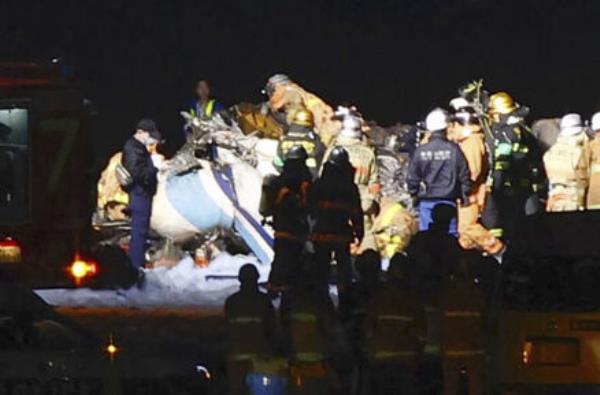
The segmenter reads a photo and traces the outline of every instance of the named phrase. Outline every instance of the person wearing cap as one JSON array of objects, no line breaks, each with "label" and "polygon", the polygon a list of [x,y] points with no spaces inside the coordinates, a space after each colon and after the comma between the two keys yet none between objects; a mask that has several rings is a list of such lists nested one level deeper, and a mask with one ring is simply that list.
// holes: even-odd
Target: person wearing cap
[{"label": "person wearing cap", "polygon": [[275,74],[269,78],[262,92],[269,97],[268,106],[272,113],[277,117],[277,114],[284,115],[286,119],[287,125],[291,124],[291,120],[292,113],[287,111],[290,108],[304,107],[313,114],[314,124],[314,128],[321,138],[325,145],[329,145],[340,128],[340,122],[332,118],[334,113],[332,108],[320,98],[316,95],[307,91],[284,74]]},{"label": "person wearing cap", "polygon": [[543,159],[549,183],[548,190],[547,211],[573,211],[585,209],[586,204],[585,200],[589,179],[589,147],[588,138],[582,124],[581,115],[572,112],[562,117],[560,124],[560,132],[554,145],[544,154]]},{"label": "person wearing cap", "polygon": [[589,182],[586,205],[587,209],[600,209],[600,112],[596,112],[591,119],[591,130],[594,134],[592,139],[589,144],[589,156],[588,160],[589,172],[590,177]]},{"label": "person wearing cap", "polygon": [[328,283],[330,266],[334,256],[337,266],[337,281],[339,294],[347,291],[353,277],[350,253],[350,244],[360,245],[364,236],[364,220],[359,191],[353,180],[353,169],[350,163],[348,153],[343,147],[335,147],[331,152],[325,164],[320,178],[314,183],[309,196],[309,205],[311,216],[314,222],[311,239],[313,241],[316,257],[316,275],[321,287],[326,288]]},{"label": "person wearing cap", "polygon": [[273,162],[276,169],[281,171],[288,152],[295,146],[301,146],[305,149],[308,156],[306,163],[314,179],[318,178],[318,175],[325,150],[325,148],[319,137],[314,131],[314,123],[313,114],[304,107],[292,107],[288,110],[291,112],[291,123],[289,129],[285,135],[281,137],[277,150],[277,155]]},{"label": "person wearing cap", "polygon": [[488,197],[482,219],[483,224],[491,231],[494,236],[510,241],[514,237],[519,225],[523,220],[525,216],[537,213],[540,209],[540,195],[544,190],[545,177],[542,160],[542,154],[536,141],[525,123],[524,118],[528,108],[518,105],[507,92],[496,92],[489,97],[488,114],[490,121],[489,129],[490,133],[486,133],[486,144],[490,158],[490,174],[488,180]]},{"label": "person wearing cap", "polygon": [[[429,142],[418,147],[414,153],[408,169],[407,182],[408,192],[419,207],[419,230],[423,232],[429,230],[432,220],[432,212],[437,204],[445,204],[455,207],[458,200],[464,205],[468,205],[472,187],[472,182],[466,160],[459,146],[448,140],[446,134],[448,127],[448,114],[442,109],[438,108],[430,112],[425,121],[427,129],[431,132]],[[449,233],[458,237],[456,214],[450,224]]]},{"label": "person wearing cap", "polygon": [[500,253],[505,245],[480,224],[479,218],[484,209],[487,192],[485,183],[488,171],[487,155],[482,128],[473,108],[469,106],[460,106],[453,115],[452,127],[455,142],[460,146],[468,165],[473,188],[469,198],[469,204],[460,204],[458,212],[458,221],[459,243],[463,249],[477,249],[491,255],[496,255]]},{"label": "person wearing cap", "polygon": [[279,292],[288,288],[294,275],[297,273],[304,247],[308,239],[309,230],[307,201],[312,179],[312,176],[306,164],[308,157],[307,153],[303,146],[295,145],[287,153],[281,174],[269,183],[264,189],[260,210],[262,216],[272,216],[274,233],[274,257],[269,278],[269,287],[272,292]]},{"label": "person wearing cap", "polygon": [[133,265],[138,268],[142,268],[146,264],[145,254],[152,207],[152,200],[156,191],[157,181],[157,169],[154,165],[151,154],[151,147],[156,146],[161,139],[161,135],[152,119],[142,119],[137,124],[135,133],[124,145],[121,163],[131,177],[131,182],[124,188],[129,195],[129,213],[131,217],[131,239],[129,244],[128,253]]},{"label": "person wearing cap", "polygon": [[[379,170],[376,155],[373,147],[369,146],[364,137],[362,129],[363,120],[358,116],[350,112],[342,116],[342,128],[334,142],[334,147],[342,147],[348,154],[350,163],[354,169],[354,181],[359,190],[361,201],[361,206],[364,216],[365,236],[360,246],[354,246],[353,253],[357,254],[369,249],[377,250],[378,248],[373,231],[373,225],[375,218],[378,213],[381,187],[379,183]],[[330,148],[325,154],[325,161],[330,155],[333,148]]]}]

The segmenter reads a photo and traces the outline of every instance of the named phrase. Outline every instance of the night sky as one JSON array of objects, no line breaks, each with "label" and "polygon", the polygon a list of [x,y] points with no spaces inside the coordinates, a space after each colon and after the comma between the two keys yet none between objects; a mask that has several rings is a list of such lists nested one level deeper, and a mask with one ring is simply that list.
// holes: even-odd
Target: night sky
[{"label": "night sky", "polygon": [[399,121],[411,123],[422,118],[434,106],[447,104],[459,85],[478,77],[484,78],[491,90],[507,90],[533,109],[533,117],[559,116],[568,111],[578,111],[587,117],[600,106],[600,27],[600,1],[514,0],[416,0],[412,1],[356,0],[134,1],[22,1],[4,0],[0,8],[0,59],[5,60],[38,60],[61,56],[71,68],[73,78],[97,107],[96,128],[97,154],[100,158],[118,149],[139,117],[148,116],[156,119],[172,147],[179,143],[181,127],[178,111],[188,106],[196,79],[204,77],[212,82],[213,92],[224,104],[262,100],[259,92],[270,73],[284,72],[332,104],[347,101],[356,104],[368,118],[387,125]]}]

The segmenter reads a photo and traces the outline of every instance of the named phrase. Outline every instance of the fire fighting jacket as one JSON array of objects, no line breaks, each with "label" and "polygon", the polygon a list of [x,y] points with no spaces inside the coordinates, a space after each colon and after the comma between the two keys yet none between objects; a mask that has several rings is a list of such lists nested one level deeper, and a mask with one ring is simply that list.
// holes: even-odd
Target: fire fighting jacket
[{"label": "fire fighting jacket", "polygon": [[292,361],[315,362],[324,360],[327,352],[328,339],[334,316],[334,307],[328,295],[315,288],[299,285],[283,295],[280,310],[282,325],[288,339],[288,350]]},{"label": "fire fighting jacket", "polygon": [[407,284],[400,284],[396,281],[391,280],[381,284],[369,303],[368,316],[369,347],[372,359],[379,360],[391,359],[409,361],[415,361],[423,351],[427,327],[424,306],[416,295],[407,289]]},{"label": "fire fighting jacket", "polygon": [[325,150],[325,148],[318,135],[310,128],[303,126],[293,124],[288,131],[280,140],[277,150],[277,155],[274,161],[274,165],[278,170],[282,169],[287,153],[292,147],[298,145],[304,147],[308,156],[306,163],[314,178],[317,178]]},{"label": "fire fighting jacket", "polygon": [[349,242],[356,238],[362,240],[364,233],[364,221],[358,189],[351,179],[346,179],[335,171],[335,166],[327,164],[321,178],[314,183],[309,194],[309,208],[311,215],[315,221],[312,237],[314,241]]},{"label": "fire fighting jacket", "polygon": [[466,199],[471,192],[472,184],[467,163],[459,146],[447,140],[443,133],[432,133],[430,140],[427,144],[418,147],[414,153],[408,170],[407,183],[408,191],[411,196],[421,199],[439,199],[454,200],[459,198]]},{"label": "fire fighting jacket", "polygon": [[146,193],[150,195],[154,194],[156,190],[157,180],[157,173],[158,171],[154,165],[150,154],[144,145],[133,136],[124,145],[122,156],[122,164],[130,174],[133,180],[132,184],[125,189],[130,192]]},{"label": "fire fighting jacket", "polygon": [[588,137],[583,131],[576,135],[569,136],[559,135],[554,145],[544,154],[543,159],[546,172],[551,188],[558,184],[566,187],[573,186],[580,188],[587,188],[589,177],[589,155]]},{"label": "fire fighting jacket", "polygon": [[587,209],[600,209],[600,136],[598,133],[590,143],[589,148],[589,167],[590,173],[589,188],[587,198]]},{"label": "fire fighting jacket", "polygon": [[247,359],[262,355],[266,355],[272,352],[273,338],[275,334],[275,312],[270,300],[267,295],[255,289],[243,289],[228,297],[225,304],[225,313],[227,324],[228,356],[234,359]]},{"label": "fire fighting jacket", "polygon": [[470,278],[449,280],[442,291],[441,304],[442,315],[441,332],[441,341],[442,353],[447,357],[466,357],[485,354],[484,333],[485,294]]},{"label": "fire fighting jacket", "polygon": [[305,90],[295,83],[278,84],[269,100],[270,107],[275,111],[280,111],[289,106],[303,106],[313,113],[315,125],[315,129],[325,144],[328,145],[339,131],[341,127],[341,123],[336,120],[332,120],[334,113],[332,108],[319,97]]},{"label": "fire fighting jacket", "polygon": [[368,146],[366,142],[361,139],[338,136],[332,147],[325,155],[324,160],[327,160],[332,149],[336,146],[342,146],[348,153],[350,162],[355,169],[354,178],[354,182],[358,187],[361,200],[362,211],[366,212],[370,210],[375,202],[379,201],[380,190],[378,165],[374,149]]},{"label": "fire fighting jacket", "polygon": [[490,151],[492,164],[491,175],[493,189],[500,190],[505,188],[516,189],[525,193],[536,192],[544,181],[544,173],[541,150],[533,137],[524,124],[503,122],[490,124],[491,135],[487,142]]}]

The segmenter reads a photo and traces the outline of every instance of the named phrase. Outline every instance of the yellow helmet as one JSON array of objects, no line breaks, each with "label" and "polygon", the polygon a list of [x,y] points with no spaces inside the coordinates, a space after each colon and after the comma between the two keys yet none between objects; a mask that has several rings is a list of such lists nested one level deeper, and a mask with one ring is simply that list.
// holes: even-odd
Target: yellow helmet
[{"label": "yellow helmet", "polygon": [[291,110],[292,112],[291,123],[297,125],[310,127],[314,127],[314,117],[312,112],[307,109],[303,107],[298,107]]},{"label": "yellow helmet", "polygon": [[489,112],[499,114],[509,114],[515,111],[518,107],[513,98],[507,93],[502,91],[492,94],[489,99]]}]

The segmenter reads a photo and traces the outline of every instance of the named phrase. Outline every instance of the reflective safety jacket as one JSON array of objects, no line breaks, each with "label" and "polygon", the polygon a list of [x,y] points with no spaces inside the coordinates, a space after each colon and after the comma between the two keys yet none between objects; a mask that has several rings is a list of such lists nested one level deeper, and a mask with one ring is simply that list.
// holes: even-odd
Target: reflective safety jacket
[{"label": "reflective safety jacket", "polygon": [[522,123],[493,123],[490,127],[492,135],[487,141],[488,147],[491,151],[492,158],[491,180],[494,189],[511,188],[526,192],[537,192],[545,180],[541,151],[534,137]]},{"label": "reflective safety jacket", "polygon": [[583,132],[570,136],[559,135],[554,145],[544,154],[543,159],[546,173],[549,181],[548,202],[548,211],[569,211],[581,209],[585,208],[585,195],[589,181],[589,159],[590,155],[587,135]]},{"label": "reflective safety jacket", "polygon": [[204,118],[208,118],[212,117],[214,113],[221,111],[226,108],[224,106],[213,99],[210,99],[207,103],[203,105],[199,100],[193,100],[190,110],[190,114],[195,117]]},{"label": "reflective safety jacket", "polygon": [[484,328],[485,294],[472,280],[457,280],[447,282],[442,292],[441,301],[441,352],[446,357],[466,357],[485,354]]},{"label": "reflective safety jacket", "polygon": [[274,161],[274,165],[278,170],[282,170],[287,153],[292,147],[297,145],[301,146],[306,150],[308,157],[306,164],[314,178],[317,178],[325,150],[325,148],[318,135],[313,132],[312,129],[298,125],[291,125],[289,130],[280,140],[277,150],[277,156]]},{"label": "reflective safety jacket", "polygon": [[364,221],[358,189],[354,183],[350,182],[341,188],[339,183],[334,183],[322,177],[313,184],[309,197],[309,208],[311,215],[315,220],[312,236],[313,241],[318,242],[351,242],[355,237],[361,240],[364,235]]},{"label": "reflective safety jacket", "polygon": [[348,153],[350,162],[355,169],[354,182],[358,187],[361,200],[361,207],[365,213],[372,207],[374,202],[379,202],[381,187],[379,183],[379,171],[376,157],[374,149],[361,139],[339,136],[325,155],[324,160],[325,162],[328,158],[334,146],[342,146]]},{"label": "reflective safety jacket", "polygon": [[227,322],[227,345],[229,358],[240,360],[250,359],[263,355],[267,355],[272,352],[274,344],[275,328],[275,312],[270,300],[267,295],[257,290],[241,290],[227,298],[225,305],[225,315]]},{"label": "reflective safety jacket", "polygon": [[368,333],[371,357],[376,360],[401,360],[407,362],[416,362],[417,358],[423,353],[427,328],[425,313],[425,308],[416,295],[406,289],[406,285],[395,282],[387,282],[382,284],[371,299],[368,310]]},{"label": "reflective safety jacket", "polygon": [[589,188],[587,196],[587,209],[600,209],[600,136],[598,133],[589,144],[589,159],[588,157],[590,179],[589,182]]},{"label": "reflective safety jacket", "polygon": [[293,289],[282,297],[281,307],[280,311],[283,328],[287,335],[289,354],[292,362],[319,362],[325,359],[327,352],[328,337],[333,318],[334,308],[328,295],[316,290],[308,289]]},{"label": "reflective safety jacket", "polygon": [[277,111],[283,110],[287,107],[295,107],[300,106],[304,107],[313,113],[315,128],[325,145],[328,145],[341,128],[341,123],[336,120],[332,120],[334,113],[332,108],[319,97],[305,90],[295,83],[287,83],[277,85],[274,92],[270,98],[269,103],[272,110]]}]

